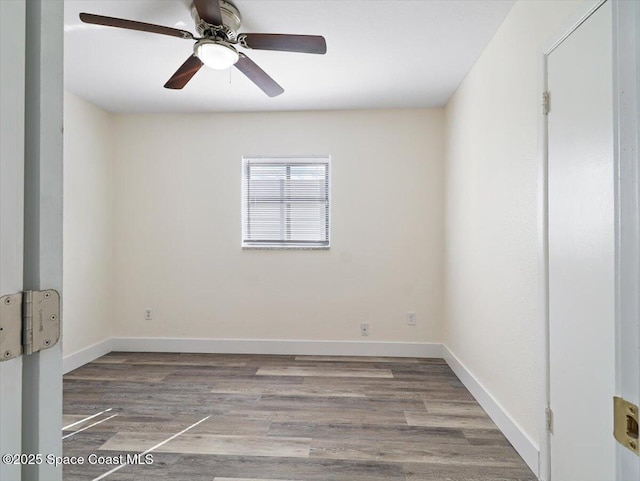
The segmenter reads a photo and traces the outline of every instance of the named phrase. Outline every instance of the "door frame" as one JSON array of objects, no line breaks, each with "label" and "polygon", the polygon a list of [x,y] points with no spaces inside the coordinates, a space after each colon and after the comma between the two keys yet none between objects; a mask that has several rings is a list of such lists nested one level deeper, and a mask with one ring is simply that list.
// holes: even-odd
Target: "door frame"
[{"label": "door frame", "polygon": [[[548,88],[548,56],[606,1],[612,2],[613,66],[612,76],[613,80],[615,203],[615,351],[616,393],[635,403],[640,402],[640,354],[636,348],[640,343],[640,328],[638,324],[640,313],[640,203],[639,193],[640,183],[638,110],[640,106],[640,96],[638,55],[640,50],[637,43],[640,38],[640,5],[636,2],[613,0],[586,0],[541,48],[539,55],[539,88],[541,103],[543,94]],[[547,410],[550,404],[550,360],[548,218],[548,123],[544,108],[539,109],[538,219],[538,254],[541,315],[544,333],[540,348],[542,359],[543,398],[539,414],[540,444],[539,467],[539,480],[551,481],[550,433],[547,429]],[[640,458],[616,443],[616,479],[640,479]]]},{"label": "door frame", "polygon": [[[25,143],[24,250],[24,290],[56,289],[62,297],[63,215],[63,88],[64,0],[27,0],[26,6],[25,113]],[[62,456],[62,335],[60,341],[51,348],[23,357],[22,406],[22,453]],[[40,464],[26,464],[21,467],[23,480],[44,481],[62,481],[62,468],[46,462]],[[62,333],[63,311],[60,316]]]}]

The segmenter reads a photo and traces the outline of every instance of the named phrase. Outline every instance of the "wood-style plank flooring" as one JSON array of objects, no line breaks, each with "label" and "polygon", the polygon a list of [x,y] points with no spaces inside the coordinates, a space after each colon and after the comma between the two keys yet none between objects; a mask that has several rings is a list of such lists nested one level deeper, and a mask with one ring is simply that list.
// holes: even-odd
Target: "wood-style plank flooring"
[{"label": "wood-style plank flooring", "polygon": [[[442,359],[335,357],[141,353],[111,353],[64,376],[64,456],[126,456],[152,450],[153,464],[125,464],[103,480],[254,481],[532,481],[536,479],[517,453]],[[92,480],[121,465],[117,462],[113,465],[65,465],[64,480]]]}]

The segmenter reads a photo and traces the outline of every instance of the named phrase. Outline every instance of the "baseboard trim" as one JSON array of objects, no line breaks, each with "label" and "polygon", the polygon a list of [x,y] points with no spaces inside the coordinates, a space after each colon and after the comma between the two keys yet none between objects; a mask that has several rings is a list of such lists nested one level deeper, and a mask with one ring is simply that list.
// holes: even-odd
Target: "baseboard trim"
[{"label": "baseboard trim", "polygon": [[181,352],[247,354],[305,355],[373,356],[443,358],[442,343],[419,343],[364,341],[334,341],[288,340],[234,339],[167,338],[133,338],[112,338],[112,350],[130,352]]},{"label": "baseboard trim", "polygon": [[63,375],[93,361],[98,358],[112,351],[112,339],[109,339],[96,343],[72,354],[63,357]]},{"label": "baseboard trim", "polygon": [[539,450],[535,443],[528,437],[514,420],[509,415],[499,403],[477,379],[465,365],[453,354],[446,345],[442,345],[443,357],[453,371],[495,423],[526,463],[536,476],[539,476]]}]

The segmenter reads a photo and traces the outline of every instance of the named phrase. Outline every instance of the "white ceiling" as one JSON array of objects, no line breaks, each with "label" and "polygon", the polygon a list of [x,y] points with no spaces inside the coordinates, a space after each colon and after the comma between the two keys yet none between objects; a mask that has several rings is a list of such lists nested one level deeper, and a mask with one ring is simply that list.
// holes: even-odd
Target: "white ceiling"
[{"label": "white ceiling", "polygon": [[513,5],[514,0],[234,0],[243,18],[242,32],[324,35],[328,50],[325,56],[283,52],[243,50],[284,88],[286,93],[271,99],[236,69],[217,71],[203,67],[182,91],[164,89],[163,85],[192,52],[193,41],[155,34],[84,24],[77,18],[80,11],[175,27],[196,33],[187,0],[65,0],[65,85],[68,90],[111,112],[260,111],[393,108],[443,106],[475,62]]}]

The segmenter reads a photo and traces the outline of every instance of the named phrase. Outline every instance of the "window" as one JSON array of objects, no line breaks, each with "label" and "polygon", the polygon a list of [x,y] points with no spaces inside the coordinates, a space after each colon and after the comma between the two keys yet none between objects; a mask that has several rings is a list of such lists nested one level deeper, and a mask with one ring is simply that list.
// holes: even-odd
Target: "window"
[{"label": "window", "polygon": [[330,157],[284,157],[282,158],[243,158],[242,211],[242,246],[250,248],[266,247],[275,248],[328,248],[330,228]]}]

